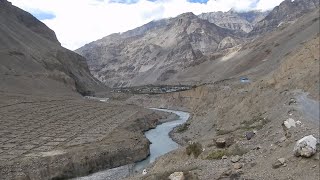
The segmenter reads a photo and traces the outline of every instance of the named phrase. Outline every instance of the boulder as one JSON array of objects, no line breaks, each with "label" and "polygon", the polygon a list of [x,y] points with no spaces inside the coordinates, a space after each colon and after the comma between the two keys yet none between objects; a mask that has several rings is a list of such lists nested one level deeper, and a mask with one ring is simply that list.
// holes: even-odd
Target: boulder
[{"label": "boulder", "polygon": [[224,148],[226,146],[226,142],[225,138],[218,138],[216,141],[216,146],[219,148]]},{"label": "boulder", "polygon": [[185,179],[184,174],[183,172],[176,172],[172,173],[169,177],[170,180],[184,180]]},{"label": "boulder", "polygon": [[311,135],[304,137],[298,141],[297,142],[294,148],[294,154],[295,156],[310,157],[316,153],[316,146],[317,142],[316,138]]},{"label": "boulder", "polygon": [[249,140],[253,138],[255,134],[253,131],[246,132],[246,135],[245,135],[247,139],[248,140]]},{"label": "boulder", "polygon": [[239,161],[241,157],[238,155],[231,157],[231,162],[235,163]]}]

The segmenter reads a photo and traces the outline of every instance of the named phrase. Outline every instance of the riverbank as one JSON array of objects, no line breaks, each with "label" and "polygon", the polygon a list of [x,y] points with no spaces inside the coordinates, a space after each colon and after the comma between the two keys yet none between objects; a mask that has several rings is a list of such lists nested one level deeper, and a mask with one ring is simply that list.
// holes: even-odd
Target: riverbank
[{"label": "riverbank", "polygon": [[152,110],[162,112],[170,113],[170,115],[166,118],[159,120],[160,123],[154,128],[149,130],[145,132],[145,135],[150,142],[150,155],[145,159],[135,164],[130,164],[123,166],[98,172],[84,177],[75,178],[75,180],[104,180],[108,179],[117,180],[123,179],[123,178],[132,176],[135,174],[141,174],[143,169],[151,163],[153,163],[156,158],[168,152],[178,148],[178,144],[171,140],[169,136],[169,132],[175,127],[180,125],[187,121],[189,117],[189,113],[184,112],[161,109],[151,108]]},{"label": "riverbank", "polygon": [[1,122],[0,133],[4,138],[0,138],[0,175],[1,179],[19,179],[23,180],[44,179],[63,179],[90,174],[103,169],[116,167],[145,159],[149,153],[149,141],[144,137],[143,132],[155,127],[159,122],[160,119],[166,119],[169,114],[149,110],[133,105],[119,105],[82,99],[81,97],[57,98],[44,97],[40,99],[24,96],[20,104],[16,96],[14,102],[9,100],[7,95],[8,104],[3,104],[0,110],[0,118]]}]

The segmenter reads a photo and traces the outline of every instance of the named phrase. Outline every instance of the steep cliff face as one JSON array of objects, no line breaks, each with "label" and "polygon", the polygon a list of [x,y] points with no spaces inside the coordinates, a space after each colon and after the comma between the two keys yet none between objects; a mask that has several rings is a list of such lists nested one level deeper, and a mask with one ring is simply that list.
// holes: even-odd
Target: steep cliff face
[{"label": "steep cliff face", "polygon": [[90,94],[102,85],[97,80],[91,76],[85,59],[77,54],[62,47],[58,41],[54,32],[45,25],[30,14],[14,6],[5,0],[0,0],[0,7],[0,75],[1,81],[0,90],[4,93],[45,94],[66,94],[76,92],[83,94]]},{"label": "steep cliff face", "polygon": [[269,32],[292,21],[293,21],[305,14],[313,10],[314,9],[319,8],[319,1],[317,0],[284,0],[280,5],[276,7],[262,20],[255,25],[253,29],[250,33],[250,36],[254,36],[267,32]]},{"label": "steep cliff face", "polygon": [[267,11],[265,12],[258,11],[238,12],[231,10],[227,12],[217,12],[203,13],[198,16],[199,18],[204,19],[221,27],[230,29],[235,30],[242,31],[247,33],[251,31],[256,23],[263,19],[268,13]]},{"label": "steep cliff face", "polygon": [[133,30],[120,34],[114,34],[86,45],[75,51],[88,59],[88,63],[93,74],[104,83],[113,85],[113,87],[138,85],[152,83],[163,83],[184,69],[191,66],[198,64],[218,51],[233,47],[241,42],[242,33],[236,33],[231,30],[223,28],[200,18],[191,13],[185,13],[175,18],[152,22]]}]

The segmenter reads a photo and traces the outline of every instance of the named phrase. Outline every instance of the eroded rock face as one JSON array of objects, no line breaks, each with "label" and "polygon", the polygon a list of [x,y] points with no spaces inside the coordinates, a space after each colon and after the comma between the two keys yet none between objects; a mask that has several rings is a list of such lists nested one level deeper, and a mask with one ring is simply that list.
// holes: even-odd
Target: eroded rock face
[{"label": "eroded rock face", "polygon": [[227,12],[217,12],[203,13],[198,16],[202,19],[203,19],[207,20],[212,23],[216,24],[221,27],[234,30],[245,32],[247,33],[251,31],[256,23],[263,19],[268,13],[268,12],[255,11],[243,12],[238,12],[231,10]]},{"label": "eroded rock face", "polygon": [[151,22],[133,30],[120,34],[114,34],[103,38],[97,41],[88,44],[75,51],[87,58],[90,69],[94,76],[103,82],[114,87],[122,87],[127,86],[169,82],[173,78],[178,76],[183,69],[197,65],[218,51],[232,47],[240,43],[243,34],[235,32],[231,30],[222,28],[206,20],[202,20],[192,13],[185,13],[174,18]]},{"label": "eroded rock face", "polygon": [[316,146],[317,142],[316,138],[311,135],[304,137],[297,142],[294,148],[294,152],[295,156],[310,157],[316,153]]}]

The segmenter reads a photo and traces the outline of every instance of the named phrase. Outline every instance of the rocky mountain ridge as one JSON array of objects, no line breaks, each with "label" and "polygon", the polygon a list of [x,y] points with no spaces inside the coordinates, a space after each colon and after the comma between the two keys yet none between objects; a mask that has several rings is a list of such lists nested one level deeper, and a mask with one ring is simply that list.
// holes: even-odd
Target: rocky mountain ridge
[{"label": "rocky mountain ridge", "polygon": [[317,8],[319,8],[319,1],[317,0],[284,0],[280,5],[275,7],[265,18],[257,23],[253,29],[249,34],[251,36],[256,36],[263,33],[270,32],[279,27],[296,20],[296,19],[309,12]]},{"label": "rocky mountain ridge", "polygon": [[221,27],[245,32],[245,33],[249,33],[254,28],[255,24],[263,19],[270,12],[266,11],[255,11],[241,12],[237,12],[233,10],[231,10],[227,12],[220,12],[222,11],[217,12],[203,13],[197,16],[200,17],[198,18],[204,19]]},{"label": "rocky mountain ridge", "polygon": [[149,83],[165,81],[182,69],[193,66],[202,62],[208,58],[215,58],[217,51],[222,51],[235,46],[243,41],[244,34],[228,29],[222,28],[205,20],[201,19],[192,13],[186,13],[177,17],[166,20],[162,20],[149,23],[146,25],[122,34],[113,34],[102,39],[86,45],[75,51],[87,58],[92,73],[100,80],[115,87],[124,86],[130,86],[140,84],[143,82]]},{"label": "rocky mountain ridge", "polygon": [[[79,48],[76,52],[83,56],[87,59],[91,73],[102,82],[113,87],[136,86],[150,84],[176,84],[180,82],[187,84],[194,83],[186,80],[184,73],[204,62],[214,62],[222,58],[227,59],[231,57],[233,52],[237,51],[247,42],[267,32],[273,31],[277,29],[280,23],[285,24],[318,7],[320,3],[313,0],[295,0],[297,1],[286,0],[269,12],[252,11],[248,12],[236,12],[232,10],[224,13],[222,12],[204,13],[197,16],[191,13],[185,13],[175,18],[153,21],[135,29],[119,34],[113,34]],[[224,76],[220,74],[213,75],[217,81]],[[223,71],[223,74],[229,74]]]}]

